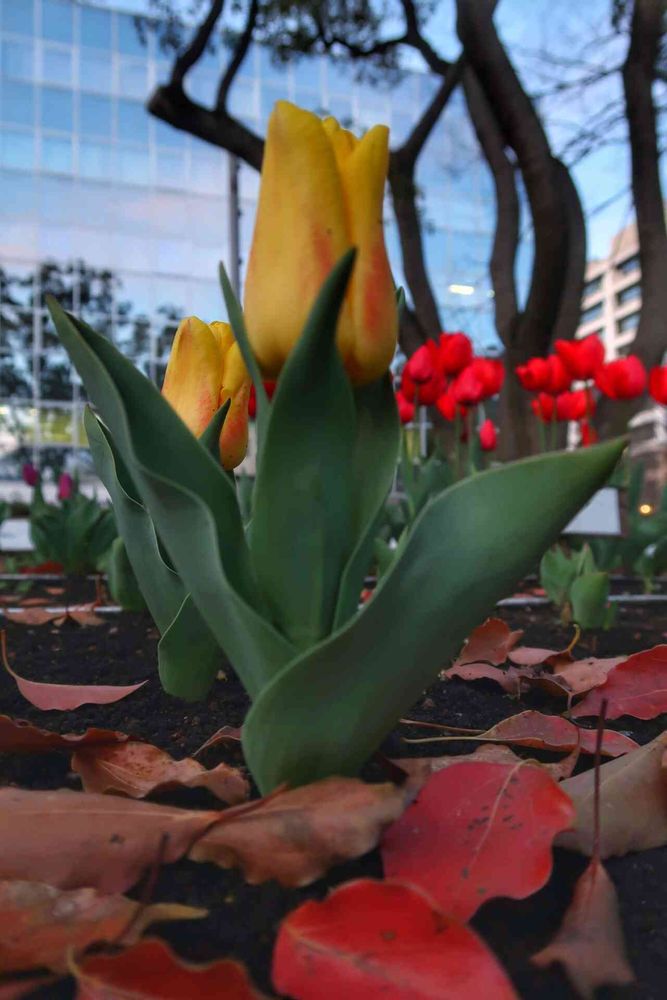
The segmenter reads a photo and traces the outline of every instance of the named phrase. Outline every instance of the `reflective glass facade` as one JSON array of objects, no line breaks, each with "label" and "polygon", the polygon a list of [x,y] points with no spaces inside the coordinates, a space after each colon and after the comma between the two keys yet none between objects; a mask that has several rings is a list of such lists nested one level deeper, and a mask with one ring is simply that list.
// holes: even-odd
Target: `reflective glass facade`
[{"label": "reflective glass facade", "polygon": [[[229,256],[230,208],[230,160],[227,154],[149,117],[143,104],[154,86],[168,76],[169,64],[150,33],[144,44],[129,14],[69,0],[0,0],[0,441],[0,456],[21,441],[29,445],[80,443],[83,392],[51,328],[43,306],[48,290],[110,337],[150,376],[160,381],[176,320],[190,311],[210,320],[224,315],[216,278],[217,262]],[[468,330],[482,347],[495,343],[487,270],[493,219],[493,191],[463,110],[461,95],[455,95],[420,162],[419,175],[427,258],[446,328]],[[303,60],[291,67],[275,66],[268,53],[256,47],[249,53],[231,93],[232,110],[260,132],[276,99],[287,98],[319,112],[329,112],[358,131],[378,121],[391,125],[394,145],[407,134],[435,86],[426,74],[408,74],[399,85],[384,89],[357,83],[349,69],[324,59]],[[259,176],[242,165],[239,178],[241,266],[248,254]],[[186,88],[200,102],[212,103],[224,53],[207,54],[190,75]],[[387,240],[398,281],[401,277],[397,235],[388,207]]]}]

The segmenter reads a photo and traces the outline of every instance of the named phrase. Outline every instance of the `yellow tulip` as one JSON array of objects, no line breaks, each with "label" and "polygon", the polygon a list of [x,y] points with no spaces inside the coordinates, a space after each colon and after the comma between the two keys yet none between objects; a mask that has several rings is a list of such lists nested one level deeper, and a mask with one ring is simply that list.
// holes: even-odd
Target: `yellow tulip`
[{"label": "yellow tulip", "polygon": [[251,381],[229,324],[217,321],[209,325],[194,317],[187,317],[181,321],[175,336],[163,384],[162,393],[194,435],[200,436],[220,406],[231,398],[230,407],[224,422],[220,438],[220,455],[223,466],[229,470],[240,464],[246,454],[248,437],[248,403]]},{"label": "yellow tulip", "polygon": [[347,371],[354,384],[362,384],[376,379],[386,371],[395,351],[398,321],[395,293],[384,241],[382,210],[388,163],[388,128],[377,125],[359,140],[330,117],[324,120],[285,101],[278,101],[270,117],[264,155],[258,208],[246,280],[244,306],[249,338],[265,376],[276,377],[302,331],[314,301],[333,266],[350,246],[357,247],[357,258],[338,323],[336,340]]}]

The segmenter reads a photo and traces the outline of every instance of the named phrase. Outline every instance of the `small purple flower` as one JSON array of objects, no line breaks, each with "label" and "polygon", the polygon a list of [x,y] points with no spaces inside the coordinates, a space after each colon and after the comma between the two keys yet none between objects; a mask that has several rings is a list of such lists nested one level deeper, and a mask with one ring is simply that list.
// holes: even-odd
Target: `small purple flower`
[{"label": "small purple flower", "polygon": [[58,483],[58,499],[62,501],[70,498],[73,492],[74,484],[73,478],[68,473],[62,473],[59,478]]},{"label": "small purple flower", "polygon": [[25,463],[22,468],[22,477],[27,486],[34,488],[39,484],[40,478],[40,474],[37,468],[31,463]]}]

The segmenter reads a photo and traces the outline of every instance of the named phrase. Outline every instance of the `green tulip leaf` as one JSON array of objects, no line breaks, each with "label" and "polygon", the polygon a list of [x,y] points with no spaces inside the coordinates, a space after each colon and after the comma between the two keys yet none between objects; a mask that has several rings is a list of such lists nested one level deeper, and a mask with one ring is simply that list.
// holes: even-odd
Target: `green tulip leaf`
[{"label": "green tulip leaf", "polygon": [[250,548],[255,572],[274,621],[295,646],[306,649],[331,631],[340,577],[350,552],[353,526],[354,466],[357,423],[352,389],[341,360],[335,338],[337,320],[354,261],[354,250],[344,256],[323,285],[301,336],[285,363],[271,406],[263,447],[258,462],[250,537]]},{"label": "green tulip leaf", "polygon": [[124,542],[128,557],[151,615],[162,635],[178,613],[187,593],[179,577],[163,561],[152,519],[139,498],[138,491],[107,429],[88,406],[84,414],[84,424],[96,470],[111,498],[119,530]]},{"label": "green tulip leaf", "polygon": [[152,384],[106,339],[60,308],[50,296],[48,303],[58,334],[106,423],[172,561],[207,624],[236,669],[252,697],[294,654],[294,648],[262,616],[263,605],[253,577],[234,486],[225,473]]},{"label": "green tulip leaf", "polygon": [[584,573],[573,582],[570,591],[573,621],[583,629],[606,628],[610,622],[610,611],[608,604],[610,585],[608,573],[595,571]]},{"label": "green tulip leaf", "polygon": [[406,544],[361,612],[350,623],[288,665],[259,695],[243,725],[243,741],[246,760],[263,794],[285,781],[296,786],[333,774],[355,774],[445,664],[457,654],[465,637],[535,564],[572,517],[608,478],[626,444],[622,440],[577,451],[549,454],[494,468],[455,484],[428,503],[416,521]]},{"label": "green tulip leaf", "polygon": [[361,590],[372,559],[374,542],[384,510],[384,506],[394,478],[400,441],[400,426],[391,377],[388,373],[383,378],[354,391],[357,419],[357,430],[352,465],[352,480],[354,499],[352,536],[356,543],[341,578],[333,627],[340,627],[357,609]]},{"label": "green tulip leaf", "polygon": [[190,595],[187,595],[177,615],[162,636],[158,646],[158,668],[161,684],[166,692],[189,701],[196,701],[205,698],[219,671],[228,665],[217,641],[204,622]]},{"label": "green tulip leaf", "polygon": [[219,275],[223,296],[228,313],[229,323],[240,350],[247,369],[253,382],[255,390],[257,411],[256,420],[258,440],[258,454],[263,446],[265,429],[269,414],[269,401],[262,378],[261,372],[250,343],[241,306],[233,289],[223,263],[219,263]]}]

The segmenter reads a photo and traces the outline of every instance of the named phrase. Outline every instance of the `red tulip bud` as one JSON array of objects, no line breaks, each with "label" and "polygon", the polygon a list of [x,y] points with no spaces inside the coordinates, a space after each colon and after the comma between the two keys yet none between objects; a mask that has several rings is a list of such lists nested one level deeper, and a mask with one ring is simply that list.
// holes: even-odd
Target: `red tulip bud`
[{"label": "red tulip bud", "polygon": [[616,400],[636,398],[644,392],[647,382],[646,370],[640,359],[635,355],[631,355],[607,363],[598,370],[595,380],[597,386],[604,395]]},{"label": "red tulip bud", "polygon": [[479,429],[479,439],[482,451],[493,451],[497,446],[497,430],[491,419],[486,418]]}]

